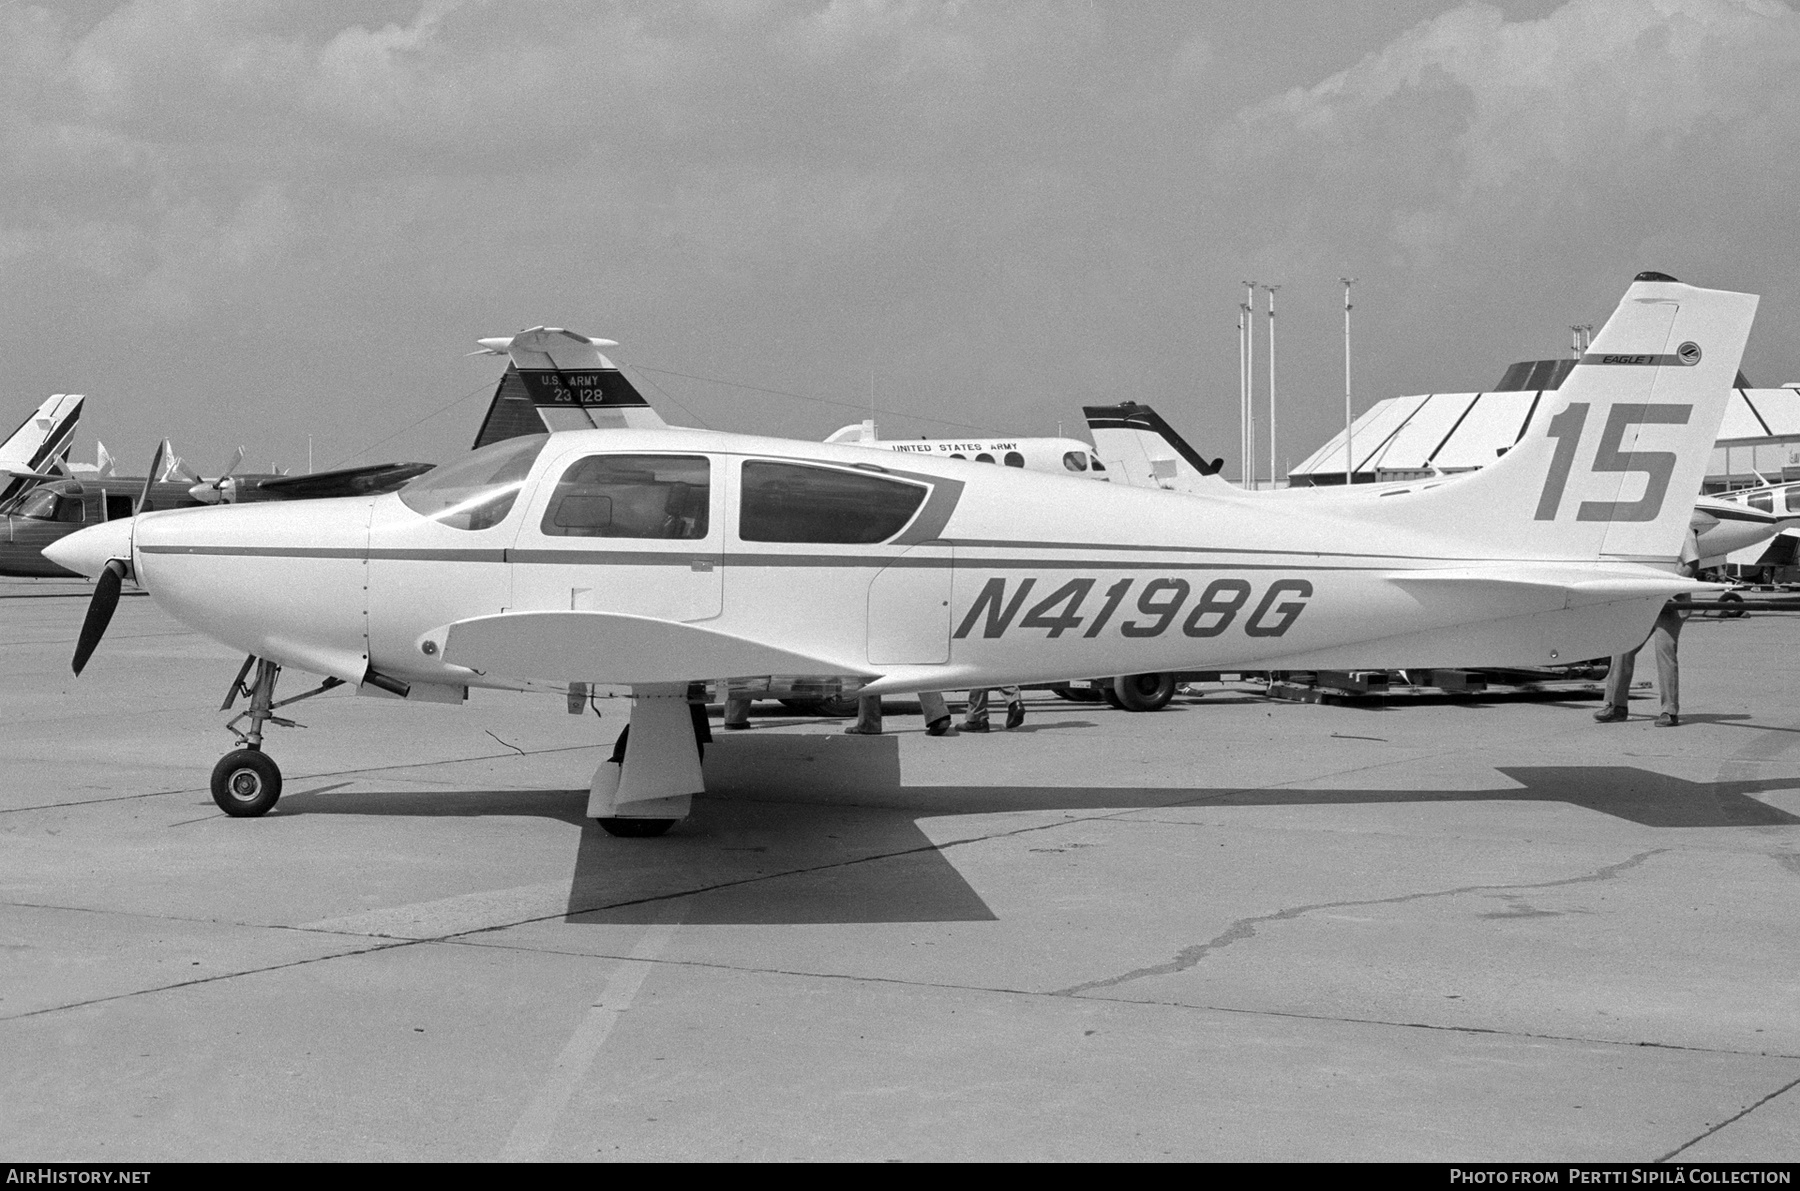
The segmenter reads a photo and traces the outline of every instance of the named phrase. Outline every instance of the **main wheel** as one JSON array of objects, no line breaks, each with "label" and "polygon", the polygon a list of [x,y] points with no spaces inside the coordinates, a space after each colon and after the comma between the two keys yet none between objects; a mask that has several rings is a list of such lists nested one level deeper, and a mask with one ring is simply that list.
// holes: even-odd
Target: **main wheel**
[{"label": "main wheel", "polygon": [[1103,702],[1115,710],[1125,710],[1116,690],[1116,680],[1106,680],[1099,688],[1099,693]]},{"label": "main wheel", "polygon": [[278,801],[282,787],[282,775],[276,763],[260,750],[241,749],[227,754],[216,764],[211,777],[211,793],[216,804],[228,815],[234,817],[256,817],[267,813]]},{"label": "main wheel", "polygon": [[1168,704],[1173,696],[1176,686],[1174,674],[1165,672],[1123,676],[1118,677],[1113,684],[1119,704],[1125,711],[1144,712],[1159,710]]},{"label": "main wheel", "polygon": [[1728,591],[1720,595],[1719,599],[1720,603],[1734,605],[1730,608],[1722,608],[1720,612],[1721,618],[1736,618],[1745,616],[1747,611],[1742,596],[1735,592]]},{"label": "main wheel", "polygon": [[622,838],[647,838],[659,836],[667,832],[676,823],[675,819],[631,818],[609,817],[596,820],[608,834]]}]

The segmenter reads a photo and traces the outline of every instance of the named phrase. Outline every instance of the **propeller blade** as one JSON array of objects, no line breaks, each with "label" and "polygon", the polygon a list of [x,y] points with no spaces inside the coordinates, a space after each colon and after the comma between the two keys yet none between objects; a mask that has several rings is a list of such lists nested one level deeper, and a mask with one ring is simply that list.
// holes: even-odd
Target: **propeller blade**
[{"label": "propeller blade", "polygon": [[143,512],[147,506],[152,487],[159,473],[168,443],[166,439],[157,446],[134,510],[134,515]]},{"label": "propeller blade", "polygon": [[242,463],[245,453],[245,447],[240,444],[232,460],[220,475],[219,480],[221,482],[233,475],[237,467]]},{"label": "propeller blade", "polygon": [[123,576],[129,570],[124,560],[112,559],[97,578],[95,590],[79,635],[72,663],[73,672],[79,676],[105,633],[119,601]]}]

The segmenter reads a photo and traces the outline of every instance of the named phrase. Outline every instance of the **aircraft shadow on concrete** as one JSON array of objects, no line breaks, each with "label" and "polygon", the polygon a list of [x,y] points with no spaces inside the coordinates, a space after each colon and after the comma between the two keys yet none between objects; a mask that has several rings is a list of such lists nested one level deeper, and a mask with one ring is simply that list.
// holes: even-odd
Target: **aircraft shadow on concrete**
[{"label": "aircraft shadow on concrete", "polygon": [[692,894],[687,921],[699,925],[994,921],[993,912],[918,826],[918,818],[1024,811],[1106,811],[1166,807],[1235,807],[1529,801],[1565,803],[1654,828],[1792,826],[1800,819],[1751,795],[1800,785],[1789,777],[1703,784],[1626,766],[1521,766],[1498,770],[1518,787],[1481,790],[1216,789],[1180,787],[909,786],[902,783],[899,738],[771,734],[736,736],[707,750],[708,795],[696,800],[692,817],[668,836],[657,840],[615,840],[584,818],[586,791],[317,791],[298,795],[277,813],[421,816],[540,815],[583,826],[569,893],[565,920],[581,923],[648,922],[668,895]]}]

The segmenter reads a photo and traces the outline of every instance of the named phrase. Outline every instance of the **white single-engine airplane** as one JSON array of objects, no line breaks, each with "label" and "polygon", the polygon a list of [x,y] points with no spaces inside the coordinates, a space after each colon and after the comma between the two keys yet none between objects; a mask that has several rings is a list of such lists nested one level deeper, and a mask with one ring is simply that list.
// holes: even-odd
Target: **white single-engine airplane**
[{"label": "white single-engine airplane", "polygon": [[280,794],[280,770],[260,748],[283,666],[413,700],[460,702],[469,687],[567,686],[572,703],[593,683],[631,687],[630,728],[594,778],[587,812],[615,834],[655,835],[686,814],[703,781],[690,703],[710,693],[834,688],[884,694],[1171,669],[1321,669],[1551,665],[1636,647],[1669,596],[1709,588],[1675,573],[1692,505],[1758,303],[1754,295],[1699,289],[1642,273],[1555,398],[1557,408],[1499,461],[1456,482],[1364,500],[1289,502],[1226,493],[1173,501],[1163,492],[946,459],[875,457],[865,448],[687,430],[586,430],[508,438],[434,470],[389,496],[160,511],[85,529],[51,547],[58,563],[99,579],[76,655],[83,660],[100,638],[127,575],[176,618],[249,654],[226,702],[249,695],[249,728],[213,771],[213,797],[231,815],[264,814]]}]

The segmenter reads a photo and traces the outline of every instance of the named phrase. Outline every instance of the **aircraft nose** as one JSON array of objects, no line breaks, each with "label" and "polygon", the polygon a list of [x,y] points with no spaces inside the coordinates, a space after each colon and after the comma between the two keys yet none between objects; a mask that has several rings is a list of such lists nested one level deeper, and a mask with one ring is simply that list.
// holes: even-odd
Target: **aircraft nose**
[{"label": "aircraft nose", "polygon": [[238,650],[314,673],[359,681],[366,670],[366,596],[369,518],[375,498],[364,497],[222,505],[145,514],[135,539],[139,578],[158,605],[177,619]]},{"label": "aircraft nose", "polygon": [[131,560],[132,554],[132,539],[134,518],[122,518],[77,531],[42,548],[43,555],[57,565],[90,578],[97,578],[111,559]]}]

